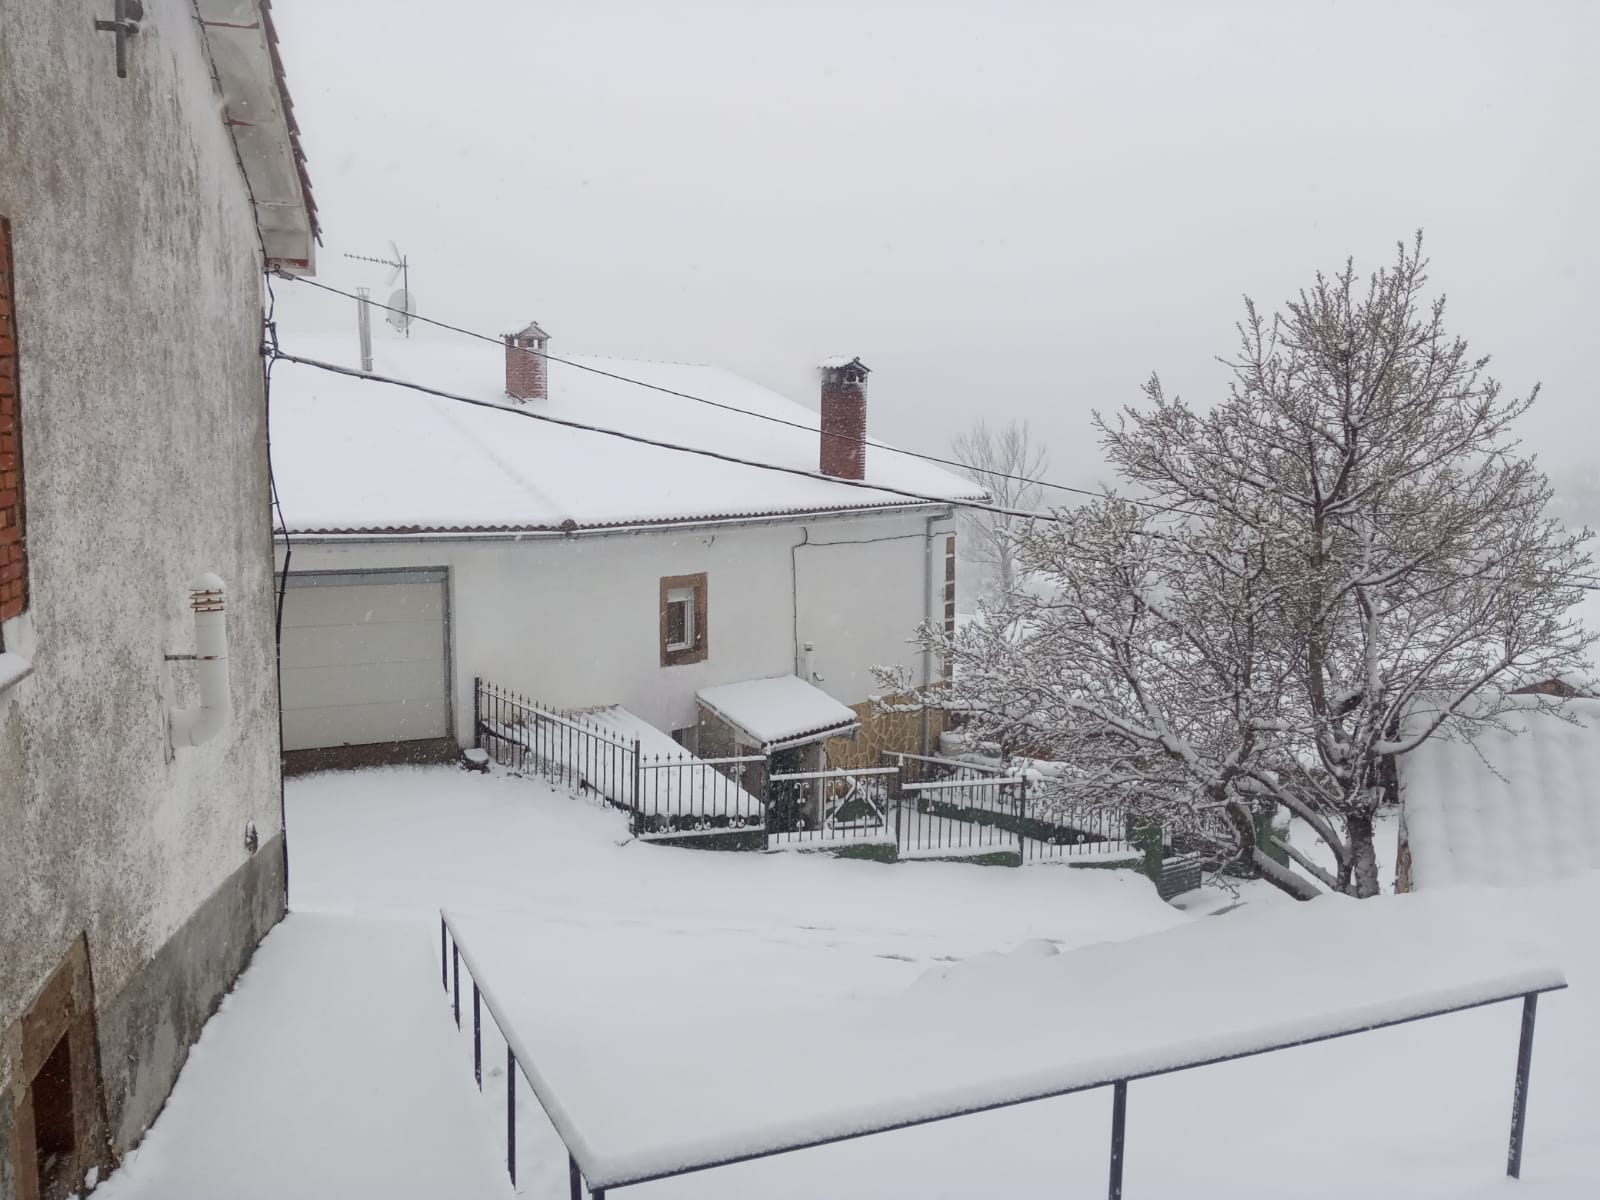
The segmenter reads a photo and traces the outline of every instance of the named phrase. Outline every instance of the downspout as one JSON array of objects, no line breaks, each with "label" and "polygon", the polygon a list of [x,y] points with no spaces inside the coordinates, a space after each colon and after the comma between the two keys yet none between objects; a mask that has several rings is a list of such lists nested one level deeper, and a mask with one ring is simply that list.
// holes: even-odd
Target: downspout
[{"label": "downspout", "polygon": [[196,674],[200,693],[199,707],[173,710],[170,715],[170,737],[173,748],[200,746],[210,741],[227,726],[231,718],[231,699],[225,614],[225,586],[216,574],[205,573],[190,584],[190,606],[194,613]]},{"label": "downspout", "polygon": [[804,667],[798,625],[798,612],[797,551],[809,543],[809,524],[802,528],[803,537],[800,541],[791,546],[791,593],[793,650],[796,675],[810,682],[809,678],[801,673]]},{"label": "downspout", "polygon": [[[931,755],[931,723],[928,705],[928,697],[933,680],[933,649],[925,643],[922,655],[923,660],[922,683],[923,696],[920,708],[920,754]],[[942,518],[938,513],[926,518],[925,536],[924,629],[931,629],[934,616],[933,585],[934,578],[933,553],[934,523]]]}]

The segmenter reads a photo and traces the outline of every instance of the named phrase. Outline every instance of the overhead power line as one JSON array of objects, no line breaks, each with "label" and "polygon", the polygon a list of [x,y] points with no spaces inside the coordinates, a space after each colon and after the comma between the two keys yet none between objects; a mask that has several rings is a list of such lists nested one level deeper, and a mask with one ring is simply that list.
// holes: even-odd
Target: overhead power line
[{"label": "overhead power line", "polygon": [[[658,392],[751,418],[804,431],[810,435],[854,441],[851,435],[834,433],[780,417],[743,408],[649,382],[527,347],[518,347],[520,352],[620,382]],[[878,450],[982,475],[989,478],[1033,485],[1097,499],[1102,499],[1102,493],[1076,486],[972,466],[959,460],[900,448],[870,441],[869,445]],[[410,319],[500,346],[505,345],[499,337],[411,312]],[[310,278],[284,272],[282,277],[351,299],[362,300],[356,294]],[[1139,504],[1161,511],[1181,511],[1151,501],[1135,500]],[[365,302],[390,312],[400,311],[366,297]]]},{"label": "overhead power line", "polygon": [[[670,450],[721,459],[743,465],[973,510],[1029,519],[1051,517],[1052,512],[1023,510],[947,498],[861,481],[846,480],[816,472],[738,457],[720,452],[656,440],[510,407],[498,402],[468,397],[404,380],[283,353],[274,346],[267,351],[274,357],[359,378],[388,383],[475,406],[506,411],[554,424],[622,438]],[[517,347],[521,352],[609,379],[823,437],[849,437],[763,413],[756,412],[525,347]],[[870,442],[875,449],[995,478],[1050,488],[1099,500],[1106,494],[1046,480],[974,468],[960,461]],[[402,311],[308,277],[278,270],[277,276],[393,312]],[[451,332],[504,347],[502,338],[411,312],[410,318]],[[1192,509],[1124,495],[1123,500],[1154,511],[1193,517]],[[1600,580],[1580,576],[1562,583],[1587,590],[1600,590]]]},{"label": "overhead power line", "polygon": [[502,403],[465,396],[426,385],[288,353],[270,346],[265,349],[271,359],[289,362],[372,382],[401,387],[444,399],[553,425],[606,436],[670,451],[701,456],[761,470],[783,473],[834,484],[899,496],[922,502],[962,508],[1027,519],[1047,517],[1051,514],[1011,508],[927,493],[880,483],[841,478],[802,468],[761,461],[702,447],[691,446],[549,415]]},{"label": "overhead power line", "polygon": [[[285,361],[362,380],[404,388],[435,397],[566,428],[606,436],[674,452],[695,455],[760,470],[782,473],[833,484],[884,493],[922,502],[1027,519],[1049,518],[1052,514],[1005,507],[927,493],[864,480],[845,479],[802,468],[756,460],[703,447],[695,447],[554,416],[499,402],[470,397],[410,381],[284,352],[273,344],[263,348],[270,361]],[[1600,580],[1577,578],[1560,581],[1565,585],[1588,590],[1600,590]]]}]

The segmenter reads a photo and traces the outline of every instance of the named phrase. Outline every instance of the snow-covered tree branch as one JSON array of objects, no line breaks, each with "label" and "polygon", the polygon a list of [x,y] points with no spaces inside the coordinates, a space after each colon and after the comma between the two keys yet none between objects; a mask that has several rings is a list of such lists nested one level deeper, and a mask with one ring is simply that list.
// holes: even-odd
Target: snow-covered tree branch
[{"label": "snow-covered tree branch", "polygon": [[[1508,397],[1462,340],[1445,333],[1443,299],[1428,299],[1420,236],[1388,267],[1361,281],[1352,266],[1316,281],[1271,318],[1246,301],[1228,393],[1208,409],[1191,408],[1150,379],[1146,405],[1097,418],[1108,457],[1138,501],[1111,496],[1006,533],[1015,567],[1048,587],[1017,589],[949,643],[937,628],[920,635],[956,665],[948,702],[963,708],[978,735],[1070,765],[1047,785],[1066,802],[1118,803],[1137,816],[1181,827],[1222,856],[1254,865],[1278,886],[1303,897],[1323,886],[1365,897],[1379,890],[1372,820],[1394,789],[1394,760],[1432,737],[1462,737],[1503,717],[1508,689],[1582,668],[1592,639],[1569,613],[1591,568],[1587,529],[1573,534],[1546,515],[1552,488],[1530,459],[1521,457],[1511,428],[1537,396]],[[1265,843],[1268,815],[1286,809],[1325,844],[1332,871]]]},{"label": "snow-covered tree branch", "polygon": [[[1040,483],[1049,468],[1045,445],[1036,440],[1025,421],[992,428],[980,419],[972,428],[958,435],[951,444],[954,457],[965,465],[966,473],[989,492],[996,507],[1026,510],[1041,508],[1043,498]],[[1006,596],[1020,583],[1017,564],[1016,536],[1028,522],[1022,518],[995,513],[965,510],[962,520],[962,534],[957,543],[964,558],[980,571],[983,581],[980,591],[988,600]]]}]

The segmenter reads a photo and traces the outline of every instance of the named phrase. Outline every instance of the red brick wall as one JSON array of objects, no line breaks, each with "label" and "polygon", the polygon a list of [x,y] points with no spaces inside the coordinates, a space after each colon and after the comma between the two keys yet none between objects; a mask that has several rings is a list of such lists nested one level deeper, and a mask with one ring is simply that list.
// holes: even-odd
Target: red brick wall
[{"label": "red brick wall", "polygon": [[19,615],[27,605],[27,577],[24,532],[22,456],[16,340],[12,279],[12,254],[9,222],[0,217],[0,621]]},{"label": "red brick wall", "polygon": [[829,367],[822,370],[820,468],[823,473],[840,478],[860,480],[865,478],[866,401],[865,392],[865,375],[848,367]]},{"label": "red brick wall", "polygon": [[514,398],[521,400],[537,399],[543,400],[548,398],[546,371],[546,361],[542,355],[527,352],[534,344],[533,340],[506,335],[506,392]]}]

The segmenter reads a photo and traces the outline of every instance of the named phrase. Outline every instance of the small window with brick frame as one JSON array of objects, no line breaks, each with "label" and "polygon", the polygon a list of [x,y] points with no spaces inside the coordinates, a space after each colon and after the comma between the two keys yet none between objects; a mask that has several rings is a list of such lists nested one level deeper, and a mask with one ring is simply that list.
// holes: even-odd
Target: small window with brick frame
[{"label": "small window with brick frame", "polygon": [[24,516],[20,378],[19,373],[11,228],[9,221],[0,216],[0,651],[5,651],[3,623],[21,615],[28,604],[28,581]]},{"label": "small window with brick frame", "polygon": [[708,612],[707,575],[700,574],[662,577],[660,581],[659,612],[661,666],[665,667],[705,661],[708,653]]}]

